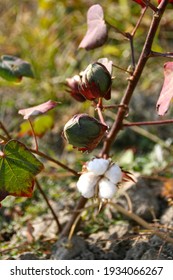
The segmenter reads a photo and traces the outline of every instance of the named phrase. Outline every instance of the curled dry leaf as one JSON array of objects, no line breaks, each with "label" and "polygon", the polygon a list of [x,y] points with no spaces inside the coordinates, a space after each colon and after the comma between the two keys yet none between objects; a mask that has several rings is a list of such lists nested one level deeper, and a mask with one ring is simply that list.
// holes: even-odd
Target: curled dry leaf
[{"label": "curled dry leaf", "polygon": [[79,47],[80,48],[85,48],[86,50],[90,50],[101,46],[106,42],[107,38],[107,27],[104,20],[104,15],[102,7],[98,4],[97,4],[90,7],[87,13],[87,32],[80,44]]},{"label": "curled dry leaf", "polygon": [[32,116],[36,116],[42,114],[43,114],[57,106],[59,103],[60,102],[56,102],[54,101],[50,100],[46,102],[36,106],[24,109],[19,110],[18,113],[24,116],[23,118],[25,119],[29,119]]},{"label": "curled dry leaf", "polygon": [[164,81],[162,89],[158,100],[156,106],[157,111],[159,115],[164,116],[167,111],[169,107],[169,105],[173,97],[173,62],[168,62],[164,64]]},{"label": "curled dry leaf", "polygon": [[86,101],[86,98],[81,94],[79,89],[81,81],[81,79],[79,75],[76,75],[71,78],[67,78],[66,81],[66,85],[67,83],[68,88],[67,92],[69,92],[72,98],[73,97],[76,101],[80,102],[82,102]]}]

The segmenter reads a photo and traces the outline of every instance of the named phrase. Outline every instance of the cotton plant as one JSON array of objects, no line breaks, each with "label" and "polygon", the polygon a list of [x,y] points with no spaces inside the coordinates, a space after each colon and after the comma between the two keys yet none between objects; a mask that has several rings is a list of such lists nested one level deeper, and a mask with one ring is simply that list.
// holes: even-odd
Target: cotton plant
[{"label": "cotton plant", "polygon": [[95,158],[90,161],[87,162],[84,166],[83,171],[77,182],[77,188],[83,197],[88,198],[97,197],[101,199],[112,199],[113,197],[116,193],[117,192],[119,183],[122,181],[123,177],[123,173],[120,167],[110,159],[96,158]]}]

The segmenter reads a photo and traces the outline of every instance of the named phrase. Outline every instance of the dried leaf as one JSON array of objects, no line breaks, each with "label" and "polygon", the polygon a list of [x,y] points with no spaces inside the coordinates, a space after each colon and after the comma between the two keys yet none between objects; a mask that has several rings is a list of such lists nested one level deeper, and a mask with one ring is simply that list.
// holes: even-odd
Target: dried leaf
[{"label": "dried leaf", "polygon": [[167,111],[169,107],[171,101],[173,97],[173,62],[168,62],[164,64],[164,81],[162,89],[158,100],[156,106],[157,111],[159,115],[164,116]]},{"label": "dried leaf", "polygon": [[58,105],[58,102],[52,101],[50,100],[46,102],[36,106],[24,109],[19,110],[18,113],[24,116],[23,118],[25,119],[29,119],[31,116],[35,116],[46,113],[48,111],[52,109]]},{"label": "dried leaf", "polygon": [[104,20],[104,15],[102,7],[98,4],[97,4],[90,7],[87,13],[87,32],[80,44],[79,47],[80,48],[85,48],[86,50],[90,50],[101,46],[106,42],[107,38],[107,27]]},{"label": "dried leaf", "polygon": [[86,101],[86,98],[80,93],[79,86],[81,82],[81,79],[79,75],[76,75],[71,78],[67,78],[66,80],[66,83],[69,89],[67,90],[74,99],[80,102],[82,102]]},{"label": "dried leaf", "polygon": [[128,182],[128,181],[132,181],[132,182],[136,183],[135,179],[132,177],[134,175],[130,172],[126,171],[122,169],[123,177],[123,181]]},{"label": "dried leaf", "polygon": [[161,196],[167,199],[168,200],[172,200],[173,198],[173,179],[171,178],[166,178],[163,183],[162,191],[161,192]]}]

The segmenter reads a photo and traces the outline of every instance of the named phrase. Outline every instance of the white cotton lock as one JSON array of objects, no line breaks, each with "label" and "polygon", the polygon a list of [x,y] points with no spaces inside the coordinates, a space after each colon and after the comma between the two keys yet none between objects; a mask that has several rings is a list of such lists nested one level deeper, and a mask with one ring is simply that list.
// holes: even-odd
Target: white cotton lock
[{"label": "white cotton lock", "polygon": [[108,179],[104,178],[100,180],[99,185],[99,197],[105,199],[111,199],[115,194],[117,190],[117,189],[116,185],[109,181]]},{"label": "white cotton lock", "polygon": [[77,183],[77,187],[79,191],[84,197],[89,198],[93,196],[94,196],[94,189],[96,184],[98,180],[98,176],[97,176],[91,172],[86,172],[88,173],[83,173],[79,178]]},{"label": "white cotton lock", "polygon": [[122,173],[121,169],[118,165],[114,164],[105,172],[105,177],[109,179],[112,183],[117,184],[117,183],[122,181]]},{"label": "white cotton lock", "polygon": [[103,175],[106,171],[110,163],[110,161],[102,158],[96,158],[88,162],[86,168],[87,166],[87,170],[94,173],[94,174],[100,176],[98,175]]},{"label": "white cotton lock", "polygon": [[82,196],[86,198],[92,198],[94,196],[95,192],[94,188],[89,190],[88,190],[84,192],[85,191],[81,192],[81,194]]}]

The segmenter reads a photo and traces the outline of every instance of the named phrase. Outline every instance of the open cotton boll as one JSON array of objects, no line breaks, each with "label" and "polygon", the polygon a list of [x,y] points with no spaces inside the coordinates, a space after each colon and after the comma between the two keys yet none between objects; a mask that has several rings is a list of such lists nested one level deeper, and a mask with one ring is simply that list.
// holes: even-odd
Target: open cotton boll
[{"label": "open cotton boll", "polygon": [[94,188],[97,182],[98,178],[98,176],[97,176],[91,172],[86,172],[88,173],[83,173],[79,178],[77,183],[77,187],[79,191],[84,197],[89,198],[93,196],[94,194]]},{"label": "open cotton boll", "polygon": [[114,185],[116,184],[114,184],[107,179],[105,178],[104,178],[100,180],[99,185],[99,197],[102,198],[107,199],[111,199],[113,197],[117,190],[117,187]]},{"label": "open cotton boll", "polygon": [[86,191],[82,191],[81,194],[83,197],[88,198],[92,198],[93,197],[95,192],[94,189],[94,188]]},{"label": "open cotton boll", "polygon": [[100,176],[98,175],[103,175],[107,169],[109,165],[110,162],[108,162],[110,161],[102,158],[96,158],[88,162],[86,168],[87,166],[87,170],[93,172],[94,174]]},{"label": "open cotton boll", "polygon": [[122,173],[121,169],[118,165],[114,164],[105,172],[105,177],[109,179],[112,183],[117,184],[117,183],[122,181]]}]

